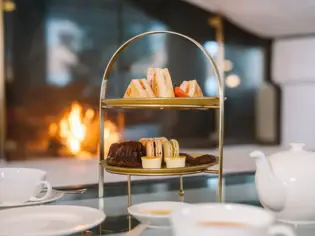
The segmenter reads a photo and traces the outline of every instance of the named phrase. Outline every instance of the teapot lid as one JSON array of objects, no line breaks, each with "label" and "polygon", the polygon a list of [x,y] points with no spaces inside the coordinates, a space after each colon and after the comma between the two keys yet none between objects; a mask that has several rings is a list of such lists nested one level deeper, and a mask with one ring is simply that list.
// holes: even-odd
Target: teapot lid
[{"label": "teapot lid", "polygon": [[304,143],[290,143],[291,149],[283,151],[281,151],[271,155],[270,157],[272,158],[275,157],[287,157],[285,158],[294,157],[302,157],[300,156],[306,157],[310,157],[315,158],[315,152],[307,151],[308,150],[304,149],[305,145]]}]

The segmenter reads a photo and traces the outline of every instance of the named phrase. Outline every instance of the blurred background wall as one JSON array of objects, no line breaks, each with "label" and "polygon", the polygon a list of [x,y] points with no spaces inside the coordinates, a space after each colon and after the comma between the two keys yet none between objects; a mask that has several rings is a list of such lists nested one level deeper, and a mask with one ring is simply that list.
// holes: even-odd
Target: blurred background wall
[{"label": "blurred background wall", "polygon": [[[297,16],[289,13],[293,6],[280,19],[276,12],[283,5],[271,5],[270,1],[261,2],[244,0],[241,6],[230,0],[219,1],[141,0],[15,0],[15,10],[4,13],[5,53],[4,81],[6,98],[5,107],[6,122],[1,128],[1,132],[7,131],[3,148],[8,160],[74,156],[88,153],[95,156],[98,139],[98,101],[101,79],[107,62],[118,46],[134,35],[151,30],[171,30],[186,34],[200,42],[215,59],[218,53],[217,32],[209,22],[213,16],[222,15],[224,38],[225,59],[224,66],[225,76],[224,80],[226,94],[225,145],[267,144],[271,146],[296,141],[313,145],[313,122],[315,114],[312,107],[314,74],[312,64],[315,40],[310,36],[295,36],[293,30],[299,28],[298,34],[307,33],[311,27],[299,27],[300,21],[293,21]],[[156,35],[136,42],[121,55],[110,77],[108,97],[121,97],[131,79],[145,77],[147,68],[151,66],[168,67],[175,83],[190,79],[197,79],[206,96],[216,96],[216,85],[213,72],[198,49],[186,41],[176,37],[165,35]],[[176,112],[128,111],[123,113],[115,111],[108,114],[109,122],[107,128],[113,139],[136,139],[140,137],[161,135],[178,138],[184,148],[208,148],[218,145],[215,138],[216,128],[214,111],[202,112]],[[80,145],[80,153],[74,153],[58,135],[60,125],[77,108],[82,117],[92,117],[84,125],[89,131]],[[299,8],[295,7],[296,11],[310,13],[307,7]]]}]

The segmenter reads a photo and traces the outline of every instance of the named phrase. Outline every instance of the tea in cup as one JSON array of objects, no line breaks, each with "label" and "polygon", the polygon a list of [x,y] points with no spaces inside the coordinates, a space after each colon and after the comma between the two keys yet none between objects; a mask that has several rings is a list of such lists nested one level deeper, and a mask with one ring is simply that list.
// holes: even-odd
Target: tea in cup
[{"label": "tea in cup", "polygon": [[172,229],[174,233],[174,236],[192,236],[190,235],[207,236],[211,235],[220,236],[261,236],[274,235],[295,236],[294,232],[289,227],[282,225],[274,225],[275,219],[273,215],[262,208],[240,204],[208,203],[210,204],[202,204],[186,205],[173,212],[171,216]]},{"label": "tea in cup", "polygon": [[[0,204],[19,204],[24,203],[28,201],[41,201],[47,199],[51,195],[52,189],[50,183],[44,180],[46,177],[46,172],[37,169],[23,168],[0,168]],[[47,190],[46,194],[42,197],[36,197],[43,188],[44,185]]]}]

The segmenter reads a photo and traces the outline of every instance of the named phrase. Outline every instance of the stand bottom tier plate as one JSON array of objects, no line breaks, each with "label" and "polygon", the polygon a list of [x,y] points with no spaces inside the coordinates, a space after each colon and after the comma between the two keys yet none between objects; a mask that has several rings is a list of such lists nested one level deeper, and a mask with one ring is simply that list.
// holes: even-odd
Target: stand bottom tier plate
[{"label": "stand bottom tier plate", "polygon": [[[104,160],[100,162],[100,166],[104,167],[107,172],[115,174],[127,175],[146,176],[161,176],[182,175],[186,175],[199,173],[204,172],[209,168],[214,166],[219,162],[217,161],[212,163],[200,165],[192,166],[188,166],[180,168],[165,168],[163,167],[159,169],[155,169],[133,168],[128,168],[124,167],[112,166],[107,164],[106,160]],[[213,170],[213,173],[216,173],[216,170]]]}]

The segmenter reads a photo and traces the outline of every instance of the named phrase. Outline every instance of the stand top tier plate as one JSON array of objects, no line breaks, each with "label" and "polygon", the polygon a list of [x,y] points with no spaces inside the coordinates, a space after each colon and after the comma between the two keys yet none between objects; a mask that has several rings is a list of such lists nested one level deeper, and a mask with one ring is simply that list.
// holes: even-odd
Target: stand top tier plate
[{"label": "stand top tier plate", "polygon": [[102,108],[122,108],[126,109],[127,108],[132,109],[130,108],[139,109],[194,109],[198,109],[202,110],[214,108],[219,108],[220,102],[218,97],[196,97],[192,98],[130,98],[108,99],[102,99]]}]

